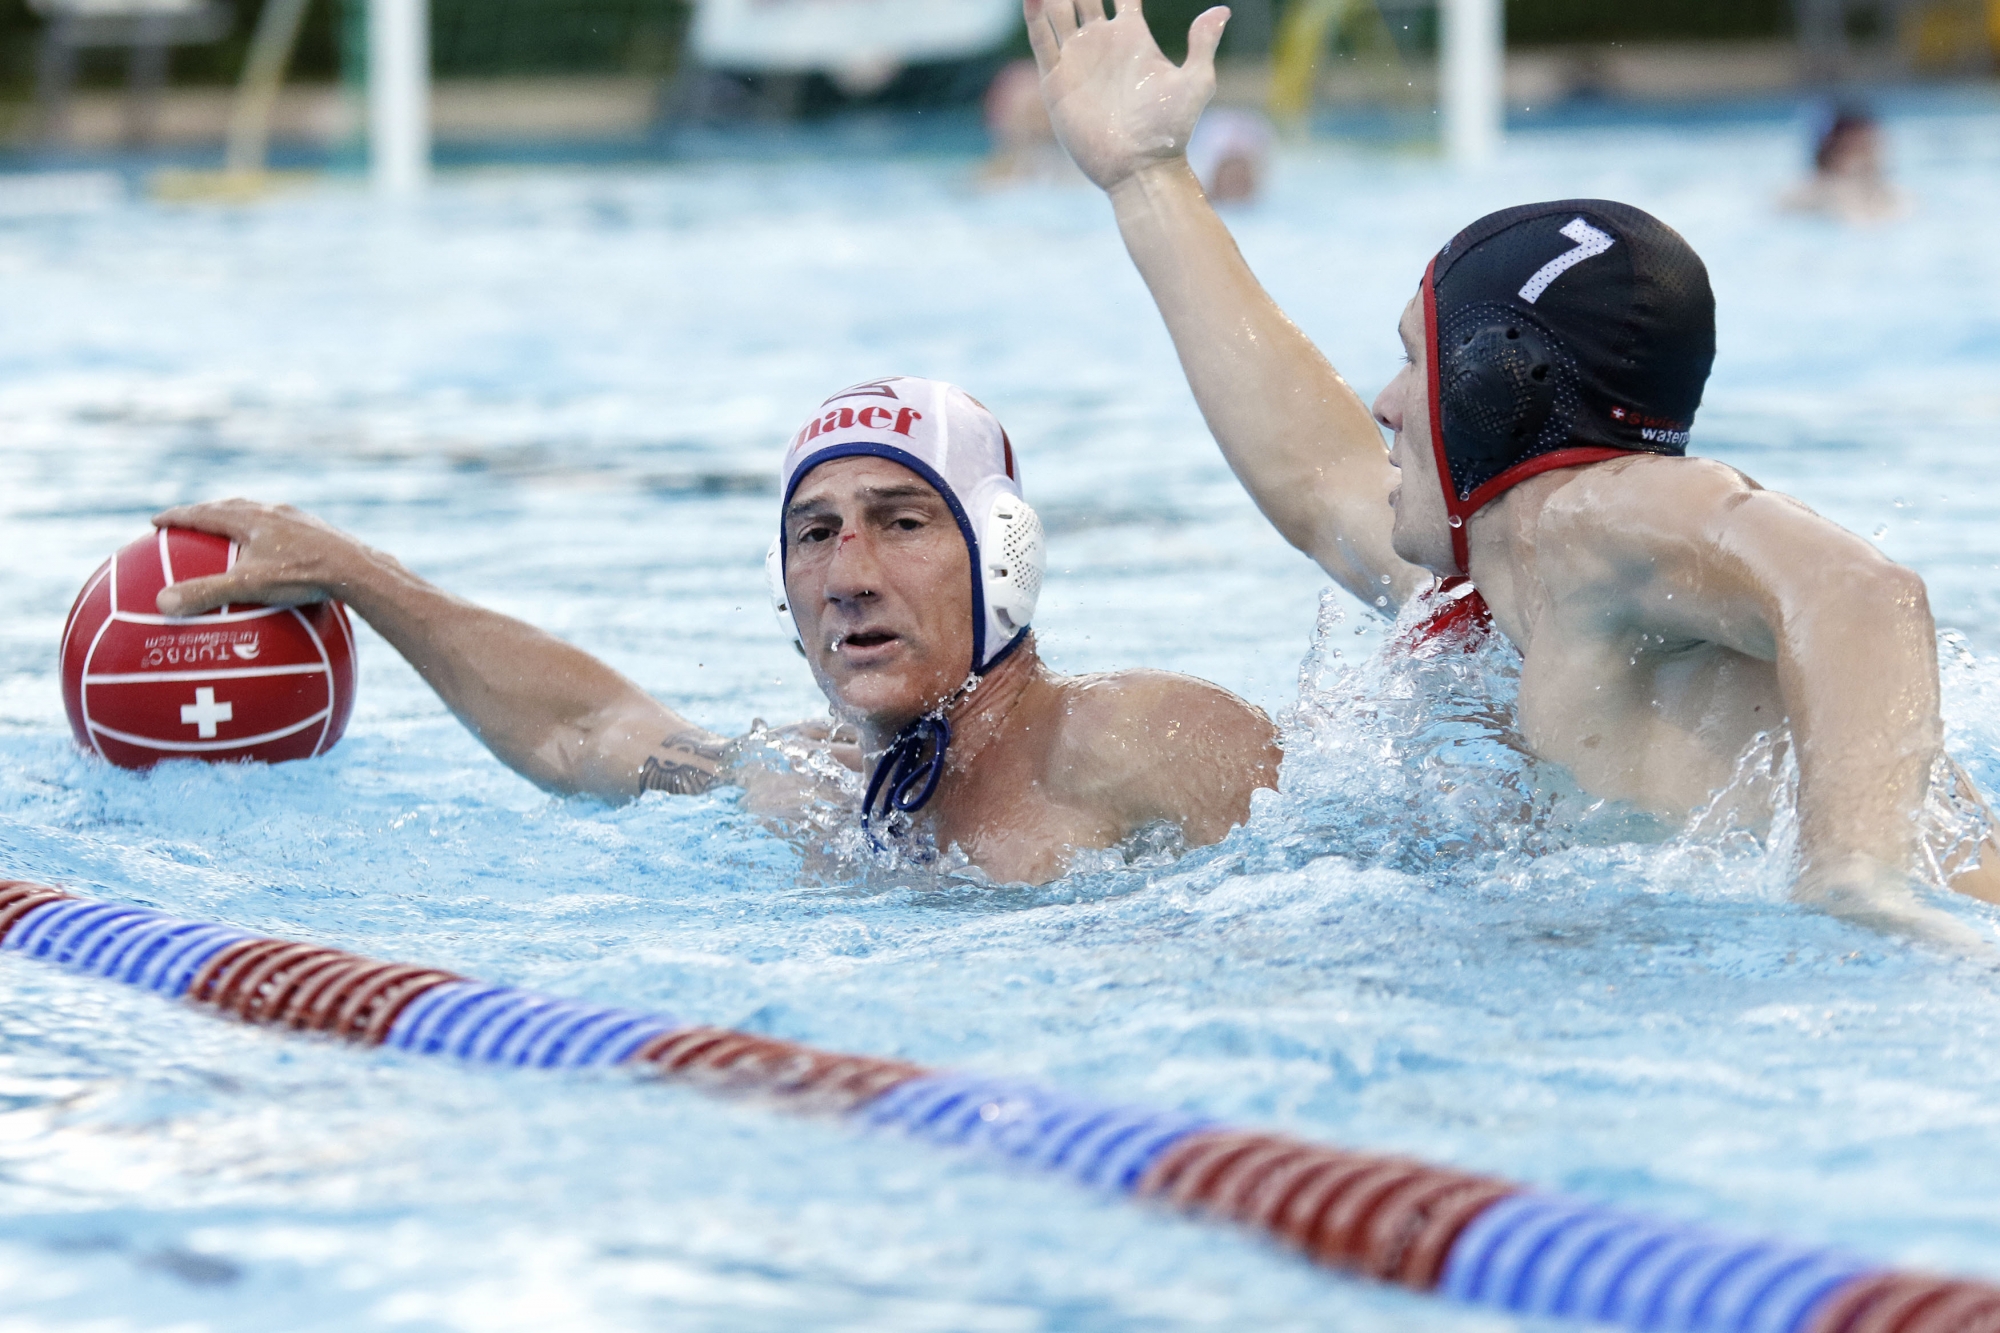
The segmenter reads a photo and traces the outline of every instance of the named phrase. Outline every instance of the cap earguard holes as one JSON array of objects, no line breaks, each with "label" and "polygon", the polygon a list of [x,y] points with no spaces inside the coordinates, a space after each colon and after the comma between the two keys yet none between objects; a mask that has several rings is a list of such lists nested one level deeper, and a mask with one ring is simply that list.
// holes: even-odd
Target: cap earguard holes
[{"label": "cap earguard holes", "polygon": [[1030,623],[1042,587],[1045,558],[1045,533],[1039,517],[1022,498],[1004,494],[995,498],[980,545],[992,558],[986,565],[986,592],[989,608],[1003,630],[1012,634]]}]

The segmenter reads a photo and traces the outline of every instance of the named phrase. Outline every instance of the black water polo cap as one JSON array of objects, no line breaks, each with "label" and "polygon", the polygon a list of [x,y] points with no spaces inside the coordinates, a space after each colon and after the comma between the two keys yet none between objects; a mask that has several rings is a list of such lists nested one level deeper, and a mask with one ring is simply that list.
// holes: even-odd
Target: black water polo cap
[{"label": "black water polo cap", "polygon": [[1637,453],[1683,456],[1715,353],[1714,300],[1704,263],[1679,234],[1638,208],[1605,200],[1568,200],[1520,206],[1487,215],[1462,231],[1433,259],[1423,282],[1431,416],[1457,565],[1464,572],[1468,558],[1465,524],[1481,507],[1539,472]]}]

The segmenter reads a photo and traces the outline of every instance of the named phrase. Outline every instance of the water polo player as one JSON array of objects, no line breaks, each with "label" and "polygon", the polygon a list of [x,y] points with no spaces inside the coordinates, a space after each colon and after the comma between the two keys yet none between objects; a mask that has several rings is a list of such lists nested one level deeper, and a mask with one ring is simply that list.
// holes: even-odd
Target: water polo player
[{"label": "water polo player", "polygon": [[[1911,889],[1941,854],[1954,887],[2000,902],[2000,854],[1926,847],[1918,816],[1933,782],[1942,779],[1969,803],[1979,797],[1943,757],[1934,628],[1922,580],[1850,533],[1719,463],[1683,456],[1714,352],[1713,299],[1703,263],[1675,232],[1636,208],[1588,199],[1510,209],[1476,221],[1437,253],[1400,322],[1408,363],[1369,409],[1260,287],[1189,170],[1182,150],[1214,86],[1213,57],[1228,11],[1212,8],[1193,22],[1184,66],[1163,59],[1134,3],[1107,20],[1101,0],[1025,0],[1026,15],[1056,133],[1083,171],[1110,195],[1126,246],[1162,312],[1201,410],[1233,469],[1280,532],[1365,603],[1390,610],[1469,574],[1495,625],[1522,652],[1517,726],[1539,756],[1564,763],[1587,790],[1678,818],[1710,804],[1755,738],[1787,724],[1798,768],[1800,895],[1878,918],[1922,915]],[[1750,818],[1770,818],[1769,792],[1745,794]],[[1376,422],[1396,433],[1386,454]]]},{"label": "water polo player", "polygon": [[[725,784],[743,786],[749,807],[784,819],[827,799],[860,805],[861,822],[878,842],[957,849],[996,880],[1044,882],[1061,874],[1075,850],[1110,847],[1153,825],[1172,824],[1190,846],[1213,843],[1247,818],[1252,790],[1274,786],[1280,757],[1271,721],[1259,710],[1211,683],[1155,670],[1065,678],[1040,663],[1029,626],[1042,578],[1041,526],[1021,495],[1013,449],[995,417],[960,389],[933,381],[897,377],[853,387],[826,401],[785,453],[780,527],[768,560],[775,606],[851,738],[843,745],[823,723],[729,739],[695,726],[601,662],[544,632],[436,589],[385,555],[296,510],[235,500],[169,509],[155,523],[229,535],[242,549],[230,573],[172,585],[158,597],[162,613],[183,616],[228,602],[296,604],[337,597],[385,636],[497,758],[545,789],[624,801],[652,788],[687,795]],[[862,799],[828,773],[828,757],[862,773]]]}]

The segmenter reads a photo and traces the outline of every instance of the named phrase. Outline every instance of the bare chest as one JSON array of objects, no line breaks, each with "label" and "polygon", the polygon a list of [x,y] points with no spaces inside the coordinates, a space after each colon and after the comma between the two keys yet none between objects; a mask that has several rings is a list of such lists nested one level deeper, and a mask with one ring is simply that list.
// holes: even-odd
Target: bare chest
[{"label": "bare chest", "polygon": [[940,849],[955,847],[994,880],[1043,884],[1064,874],[1077,851],[1113,846],[1125,834],[1121,824],[1101,813],[1052,798],[1040,782],[1033,779],[1016,783],[982,782],[948,794],[954,798],[941,804],[931,820],[931,831]]},{"label": "bare chest", "polygon": [[1523,660],[1517,719],[1525,740],[1538,756],[1564,764],[1584,788],[1598,795],[1629,801],[1662,815],[1680,816],[1704,804],[1736,779],[1740,759],[1760,733],[1774,732],[1785,722],[1775,666],[1714,643],[1665,643],[1636,632],[1599,637],[1552,629],[1537,636]]}]

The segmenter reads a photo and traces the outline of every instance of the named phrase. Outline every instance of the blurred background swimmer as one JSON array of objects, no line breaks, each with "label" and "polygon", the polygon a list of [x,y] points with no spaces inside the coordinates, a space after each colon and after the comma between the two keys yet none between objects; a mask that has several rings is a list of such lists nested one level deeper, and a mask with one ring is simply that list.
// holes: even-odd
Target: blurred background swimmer
[{"label": "blurred background swimmer", "polygon": [[1880,122],[1868,108],[1858,103],[1845,103],[1823,109],[1816,118],[1811,175],[1783,195],[1779,203],[1786,211],[1818,213],[1849,223],[1877,223],[1906,215],[1912,206],[1906,195],[1890,183],[1887,172],[1885,136]]},{"label": "blurred background swimmer", "polygon": [[1081,175],[1056,141],[1041,94],[1039,77],[1032,59],[1006,63],[993,78],[982,99],[982,116],[991,147],[980,173],[982,181],[989,184],[1040,182],[1082,183]]},{"label": "blurred background swimmer", "polygon": [[1273,132],[1269,119],[1253,109],[1229,106],[1209,107],[1195,127],[1186,147],[1187,160],[1211,202],[1219,203],[1253,203],[1265,184]]}]

